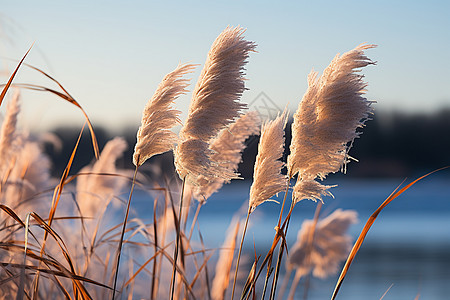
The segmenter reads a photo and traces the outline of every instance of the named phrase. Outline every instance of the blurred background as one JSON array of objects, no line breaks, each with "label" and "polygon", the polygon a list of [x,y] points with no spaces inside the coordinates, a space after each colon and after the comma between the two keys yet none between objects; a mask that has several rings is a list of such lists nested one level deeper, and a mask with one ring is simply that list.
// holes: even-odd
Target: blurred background
[{"label": "blurred background", "polygon": [[[450,3],[446,1],[378,1],[374,2],[348,1],[283,2],[257,1],[212,3],[204,1],[176,2],[135,1],[127,4],[120,1],[44,1],[3,1],[0,10],[0,67],[2,84],[6,81],[25,52],[34,43],[26,62],[45,71],[59,81],[87,112],[95,128],[100,148],[113,136],[124,136],[130,146],[119,166],[132,169],[131,158],[143,108],[163,77],[180,63],[199,63],[191,81],[192,90],[213,41],[227,25],[247,28],[245,36],[258,44],[257,53],[251,53],[247,67],[247,90],[241,99],[251,107],[270,117],[287,105],[293,114],[306,89],[308,73],[313,69],[321,73],[337,53],[343,53],[365,42],[379,45],[366,53],[378,65],[366,67],[362,72],[368,84],[367,99],[376,101],[374,119],[367,122],[361,138],[357,139],[350,154],[360,161],[349,163],[347,175],[333,174],[324,182],[340,185],[332,189],[335,199],[326,199],[325,213],[339,207],[358,210],[361,223],[352,227],[352,233],[356,238],[369,216],[404,179],[411,180],[430,171],[450,164],[450,40]],[[386,209],[371,231],[343,286],[344,299],[379,299],[390,285],[394,284],[384,299],[412,299],[419,293],[423,299],[445,299],[450,293],[450,252],[450,172],[443,170],[418,184]],[[53,176],[60,177],[84,121],[82,113],[70,104],[49,93],[23,90],[20,126],[34,135],[43,136],[50,132],[61,140],[61,149],[49,146],[46,150],[53,160]],[[258,137],[251,137],[239,171],[246,180],[226,187],[210,199],[201,214],[200,223],[210,247],[219,247],[223,238],[216,232],[224,232],[233,214],[247,201]],[[254,239],[263,246],[270,241],[263,237],[274,225],[262,219],[275,220],[279,207],[272,202],[263,205],[252,227]],[[171,153],[152,158],[142,169],[148,176],[159,177],[161,169],[169,176],[174,176]],[[22,66],[14,82],[57,88],[55,84],[31,68]],[[305,201],[296,206],[296,218],[290,229],[289,243],[295,242],[296,232],[305,218],[312,218],[315,204]],[[93,153],[87,131],[82,140],[73,169],[74,173],[93,160]],[[322,299],[331,295],[337,276],[325,281],[312,281],[310,299]],[[176,105],[183,113],[181,120],[185,119],[190,99],[190,94],[179,98]],[[137,208],[147,206],[144,199],[135,203]],[[253,244],[249,242],[246,249],[251,252]],[[4,113],[6,105],[1,105],[0,114]],[[289,125],[285,136],[290,139]]]}]

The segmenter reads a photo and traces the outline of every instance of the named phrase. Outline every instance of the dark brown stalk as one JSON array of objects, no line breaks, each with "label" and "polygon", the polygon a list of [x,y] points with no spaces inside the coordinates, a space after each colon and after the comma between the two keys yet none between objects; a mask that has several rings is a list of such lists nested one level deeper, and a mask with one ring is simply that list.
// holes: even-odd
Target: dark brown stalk
[{"label": "dark brown stalk", "polygon": [[192,240],[191,239],[195,225],[197,221],[200,210],[204,203],[203,201],[198,203],[196,211],[193,218],[190,230],[188,237],[188,240]]},{"label": "dark brown stalk", "polygon": [[261,300],[264,300],[268,283],[271,275],[274,269],[271,265],[272,261],[273,260],[269,260],[267,268],[267,274],[265,279],[264,286],[261,298]]},{"label": "dark brown stalk", "polygon": [[233,300],[234,297],[235,287],[237,279],[239,265],[240,259],[243,243],[245,236],[248,224],[249,217],[251,213],[251,208],[249,207],[245,222],[245,223],[239,249],[238,254],[236,265],[235,273],[233,283],[232,291],[231,300]]},{"label": "dark brown stalk", "polygon": [[173,265],[172,277],[171,281],[170,290],[171,300],[173,300],[174,292],[175,288],[176,270],[177,261],[178,257],[179,247],[181,236],[181,231],[180,233],[181,228],[180,223],[182,220],[182,211],[184,194],[185,182],[186,178],[183,178],[182,183],[182,187],[180,203],[179,211],[178,222],[176,222],[176,244],[174,252]]},{"label": "dark brown stalk", "polygon": [[[157,202],[157,198],[155,198],[154,203],[153,214],[153,218],[154,238],[154,247],[155,255],[156,255],[158,247],[157,220],[156,216]],[[150,293],[151,300],[155,299],[156,295],[155,294],[156,290],[155,289],[155,281],[157,280],[156,276],[157,264],[157,260],[155,257],[153,264],[152,278],[151,287],[151,295]]]},{"label": "dark brown stalk", "polygon": [[131,200],[134,188],[138,169],[139,165],[137,163],[135,170],[132,183],[130,192],[127,204],[126,212],[122,228],[121,235],[117,252],[117,257],[116,264],[114,281],[112,295],[112,300],[116,299],[115,298],[116,289],[119,270],[120,260],[123,241],[126,228],[127,221],[128,219]]}]

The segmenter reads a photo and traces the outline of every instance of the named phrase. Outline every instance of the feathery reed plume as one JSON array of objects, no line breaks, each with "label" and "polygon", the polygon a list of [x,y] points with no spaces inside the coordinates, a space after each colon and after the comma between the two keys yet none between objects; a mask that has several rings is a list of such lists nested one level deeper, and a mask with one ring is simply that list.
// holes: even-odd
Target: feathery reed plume
[{"label": "feathery reed plume", "polygon": [[[250,111],[245,114],[240,116],[236,121],[228,127],[221,130],[217,137],[211,141],[210,149],[214,151],[211,155],[211,159],[216,162],[218,162],[224,167],[234,172],[237,172],[238,165],[242,160],[241,154],[245,147],[245,141],[249,136],[260,133],[260,118],[258,112],[254,111]],[[203,176],[200,176],[198,185],[194,187],[194,195],[197,200],[202,201],[209,198],[210,196],[221,188],[223,184],[229,182],[217,177],[211,182]]]},{"label": "feathery reed plume", "polygon": [[[359,69],[374,63],[364,54],[364,50],[374,48],[376,45],[361,45],[341,56],[337,55],[318,79],[316,72],[311,72],[308,78],[308,88],[294,115],[294,121],[292,125],[292,140],[290,148],[290,154],[287,161],[288,173],[290,178],[299,173],[298,181],[305,180],[323,179],[330,173],[337,172],[343,168],[347,162],[348,152],[354,139],[361,134],[356,130],[362,127],[372,112],[372,102],[363,97],[367,85],[363,80],[363,75],[358,74]],[[316,190],[315,196],[311,196],[308,192],[304,193],[299,192],[301,186],[297,186],[297,195],[305,195],[313,199],[321,199],[322,195],[328,194],[327,187],[318,189],[317,184],[314,189]],[[311,187],[313,185],[306,183],[299,183],[299,185]],[[296,198],[296,202],[303,199]]]},{"label": "feathery reed plume", "polygon": [[220,251],[219,257],[218,261],[216,265],[216,270],[214,279],[212,283],[212,299],[217,300],[221,300],[225,298],[226,290],[229,284],[230,272],[232,265],[238,232],[240,223],[233,219],[229,227],[225,242],[224,242]]},{"label": "feathery reed plume", "polygon": [[286,176],[281,173],[284,163],[279,160],[283,155],[285,142],[284,131],[287,121],[288,110],[286,108],[281,115],[279,113],[275,120],[266,122],[262,125],[257,157],[256,158],[253,176],[254,180],[250,189],[249,206],[245,222],[237,259],[231,299],[233,299],[243,243],[245,236],[249,217],[256,207],[264,202],[269,200],[272,196],[282,191],[286,188],[287,184]]},{"label": "feathery reed plume", "polygon": [[137,141],[133,156],[133,163],[137,166],[141,165],[149,158],[154,155],[166,152],[172,149],[177,141],[177,135],[170,130],[174,126],[178,123],[180,123],[179,116],[181,112],[172,107],[173,102],[181,95],[187,92],[186,88],[189,83],[189,79],[183,79],[182,76],[193,71],[195,66],[191,64],[180,65],[173,71],[165,76],[152,97],[148,102],[143,112],[142,121],[137,134]]},{"label": "feathery reed plume", "polygon": [[250,189],[249,208],[252,211],[260,204],[268,200],[274,195],[282,191],[286,188],[286,176],[281,173],[284,163],[279,159],[283,156],[285,139],[284,135],[284,131],[287,121],[287,110],[286,110],[274,120],[262,125],[260,141],[258,147],[258,152],[255,163],[254,172],[254,180]]},{"label": "feathery reed plume", "polygon": [[16,209],[16,212],[20,214],[29,210],[38,210],[39,207],[32,203],[32,196],[48,187],[48,181],[50,177],[50,161],[48,157],[42,153],[41,149],[38,143],[30,140],[25,134],[18,132],[16,128],[18,115],[20,111],[19,97],[19,93],[17,90],[8,104],[6,113],[0,133],[0,180],[4,185],[0,190],[0,198],[2,203],[6,203],[10,207]]},{"label": "feathery reed plume", "polygon": [[[307,220],[304,221],[298,235],[297,241],[293,246],[288,257],[288,268],[294,268],[304,276],[312,270],[314,276],[321,278],[325,278],[330,275],[335,274],[338,270],[339,263],[345,259],[350,251],[352,238],[347,233],[349,227],[358,221],[356,211],[338,209],[331,214],[318,222],[314,232],[313,241],[310,247],[308,242],[313,226],[313,220]],[[307,253],[309,249],[311,253]]]},{"label": "feathery reed plume", "polygon": [[3,180],[4,172],[8,168],[11,161],[11,157],[14,152],[13,150],[14,146],[14,142],[16,135],[16,130],[17,118],[20,111],[19,98],[20,94],[18,90],[16,90],[7,106],[6,114],[2,123],[0,134],[0,159],[1,157],[0,166],[0,181]]},{"label": "feathery reed plume", "polygon": [[297,181],[293,189],[293,199],[308,199],[314,201],[321,201],[323,204],[322,196],[327,196],[334,197],[328,190],[329,188],[337,186],[335,185],[331,185],[329,186],[320,184],[320,183],[314,180],[297,180]]},{"label": "feathery reed plume", "polygon": [[122,245],[130,208],[131,201],[138,169],[139,166],[152,156],[172,149],[178,137],[170,130],[177,122],[180,122],[178,117],[180,112],[172,108],[172,104],[177,97],[187,92],[185,88],[188,86],[188,80],[180,78],[186,74],[192,72],[194,65],[179,65],[176,70],[166,75],[158,87],[155,93],[144,109],[142,122],[137,134],[137,142],[135,146],[135,151],[133,155],[133,162],[136,166],[128,200],[117,255],[117,259],[112,298],[114,300],[118,275]]},{"label": "feathery reed plume", "polygon": [[99,212],[104,209],[108,199],[121,189],[124,183],[123,179],[115,176],[116,172],[115,161],[122,156],[127,147],[126,141],[123,138],[117,137],[106,143],[97,161],[91,166],[86,166],[80,170],[80,173],[89,173],[77,177],[77,183],[76,187],[77,193],[77,201],[79,205],[81,215],[93,217],[98,216]]},{"label": "feathery reed plume", "polygon": [[212,152],[209,148],[209,141],[216,136],[218,132],[230,124],[239,116],[246,105],[238,101],[245,89],[244,78],[244,69],[249,53],[254,50],[256,46],[253,42],[247,41],[243,38],[244,29],[240,28],[227,27],[215,40],[209,52],[204,67],[194,90],[187,119],[180,132],[181,141],[174,152],[176,169],[180,177],[196,185],[199,175],[204,175],[209,182],[218,177],[226,181],[236,176],[234,172],[231,172],[211,159]]}]

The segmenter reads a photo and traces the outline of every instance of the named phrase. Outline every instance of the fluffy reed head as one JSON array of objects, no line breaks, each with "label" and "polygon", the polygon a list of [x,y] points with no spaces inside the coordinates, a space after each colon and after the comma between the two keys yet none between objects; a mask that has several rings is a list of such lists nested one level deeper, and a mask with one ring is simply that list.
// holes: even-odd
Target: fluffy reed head
[{"label": "fluffy reed head", "polygon": [[90,173],[87,175],[82,175],[78,176],[76,189],[77,191],[77,201],[79,205],[81,214],[83,216],[98,216],[102,209],[105,209],[108,202],[115,193],[120,190],[124,183],[123,179],[116,176],[114,176],[117,172],[115,165],[117,159],[122,156],[127,147],[126,141],[123,138],[117,137],[106,143],[97,161],[91,166],[87,166],[81,169],[79,173]]},{"label": "fluffy reed head", "polygon": [[263,124],[261,131],[261,135],[258,147],[258,152],[254,168],[253,182],[250,191],[249,207],[252,211],[260,204],[268,200],[274,195],[282,191],[286,188],[287,180],[286,176],[281,173],[281,169],[284,167],[284,163],[279,159],[283,156],[285,140],[284,131],[287,121],[287,111],[286,108],[281,115],[278,115],[276,119]]},{"label": "fluffy reed head", "polygon": [[178,123],[180,123],[179,116],[181,112],[177,110],[173,109],[172,105],[179,95],[187,93],[186,87],[190,84],[188,79],[183,79],[182,76],[193,71],[195,66],[190,64],[185,65],[180,65],[172,72],[166,75],[149,101],[144,109],[141,124],[137,133],[137,142],[135,146],[135,150],[133,156],[133,163],[137,166],[141,165],[149,158],[154,155],[163,153],[172,149],[177,141],[177,135],[170,130],[174,126]]},{"label": "fluffy reed head", "polygon": [[242,27],[227,27],[215,40],[208,54],[208,56],[193,93],[189,109],[189,115],[180,134],[183,139],[196,138],[205,141],[215,137],[219,131],[235,120],[246,106],[244,103],[239,102],[241,96],[245,89],[244,68],[250,52],[255,50],[256,44],[252,42],[245,40],[243,35],[245,31]]},{"label": "fluffy reed head", "polygon": [[213,300],[224,300],[226,291],[229,285],[230,273],[232,266],[235,249],[236,245],[236,241],[239,230],[239,222],[235,219],[233,219],[228,229],[225,241],[222,246],[220,251],[219,258],[216,265],[215,271],[215,275],[214,279],[212,283],[212,291],[211,295]]},{"label": "fluffy reed head", "polygon": [[2,123],[0,134],[0,176],[2,176],[0,180],[3,180],[3,176],[5,171],[9,168],[9,164],[11,161],[11,157],[14,152],[16,132],[16,127],[18,115],[20,111],[20,107],[19,100],[20,95],[18,90],[16,90],[7,106],[6,114]]},{"label": "fluffy reed head", "polygon": [[346,162],[346,157],[350,146],[348,144],[361,134],[355,130],[361,127],[368,118],[372,110],[370,101],[363,97],[367,85],[363,80],[363,76],[357,73],[359,69],[373,63],[370,59],[365,56],[364,50],[376,47],[373,45],[361,45],[341,56],[337,55],[321,76],[317,79],[317,73],[313,72],[308,76],[308,88],[294,116],[294,121],[292,125],[292,140],[290,148],[290,153],[287,163],[290,178],[299,172],[299,177],[311,179],[318,177],[322,179],[329,173],[339,171]]},{"label": "fluffy reed head", "polygon": [[[199,176],[203,175],[209,183],[219,177],[224,180],[229,180],[236,177],[235,173],[230,171],[211,159],[212,151],[209,147],[210,140],[216,136],[218,132],[234,121],[240,114],[245,105],[239,102],[240,97],[245,89],[244,78],[244,69],[249,53],[254,50],[256,44],[245,40],[243,36],[244,30],[239,27],[234,28],[228,27],[214,41],[199,79],[194,90],[187,119],[180,132],[181,141],[174,152],[176,168],[179,176],[194,185],[199,185]],[[183,152],[187,150],[191,152]]]},{"label": "fluffy reed head", "polygon": [[308,199],[314,201],[320,201],[323,203],[322,196],[329,196],[334,197],[328,190],[329,188],[337,186],[335,185],[329,186],[321,184],[315,180],[302,179],[298,179],[293,189],[293,196],[294,204],[303,199]]},{"label": "fluffy reed head", "polygon": [[[239,117],[236,121],[226,128],[222,129],[216,138],[211,141],[210,148],[213,152],[211,155],[211,160],[217,162],[229,170],[237,173],[238,164],[242,161],[241,154],[245,147],[245,141],[250,136],[259,133],[261,121],[259,115],[256,111],[251,111]],[[207,181],[209,180],[202,175],[199,181],[199,185],[194,188],[194,195],[200,202],[208,198],[222,187],[223,184],[229,182],[217,177],[214,181]]]},{"label": "fluffy reed head", "polygon": [[[304,221],[298,235],[297,241],[291,249],[287,262],[289,268],[295,267],[300,272],[302,276],[308,274],[312,269],[314,277],[325,278],[336,273],[340,262],[345,259],[350,251],[352,238],[347,233],[349,227],[358,221],[356,211],[338,209],[331,214],[318,222],[313,233],[313,220],[307,220]],[[312,233],[313,237],[312,246],[308,241]]]}]

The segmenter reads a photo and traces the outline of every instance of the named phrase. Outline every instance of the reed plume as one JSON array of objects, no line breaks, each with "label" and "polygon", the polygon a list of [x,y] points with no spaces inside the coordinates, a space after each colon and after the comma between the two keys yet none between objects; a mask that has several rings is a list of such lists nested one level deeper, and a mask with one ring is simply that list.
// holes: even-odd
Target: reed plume
[{"label": "reed plume", "polygon": [[18,90],[16,90],[7,106],[6,114],[2,123],[0,134],[0,176],[1,176],[0,180],[4,180],[3,176],[6,170],[10,167],[9,165],[11,162],[11,158],[14,152],[16,133],[16,128],[18,115],[20,111],[20,107],[19,100],[20,94]]},{"label": "reed plume", "polygon": [[10,207],[15,209],[18,214],[26,213],[35,210],[41,210],[44,206],[38,206],[33,203],[36,199],[32,197],[48,187],[50,176],[50,159],[42,152],[38,142],[31,140],[29,136],[17,130],[17,123],[18,115],[20,112],[19,93],[17,90],[8,104],[7,109],[0,133],[0,177],[1,183],[0,194],[1,202],[6,204]]},{"label": "reed plume", "polygon": [[118,192],[122,187],[125,181],[121,178],[116,176],[117,172],[115,165],[117,159],[122,156],[127,147],[126,141],[123,138],[117,137],[106,143],[97,161],[91,166],[86,166],[80,170],[80,173],[85,173],[77,177],[77,183],[76,187],[77,193],[77,201],[79,205],[81,216],[97,217],[101,211],[106,208],[109,199]]},{"label": "reed plume", "polygon": [[221,300],[225,298],[226,291],[229,284],[230,273],[232,266],[237,237],[240,223],[235,220],[233,220],[228,229],[227,235],[225,240],[220,251],[219,258],[216,267],[215,275],[214,279],[212,283],[212,293],[211,295],[213,300]]},{"label": "reed plume", "polygon": [[[237,172],[238,165],[242,160],[241,154],[246,146],[245,143],[246,139],[250,136],[259,133],[261,121],[259,115],[256,111],[250,111],[245,114],[240,116],[236,121],[226,128],[222,129],[218,136],[211,141],[210,149],[214,152],[211,155],[211,160],[219,163],[230,171]],[[208,177],[200,176],[198,185],[194,187],[194,197],[200,201],[203,201],[207,199],[221,188],[223,184],[230,182],[220,178],[215,178],[211,181],[208,181]]]},{"label": "reed plume", "polygon": [[[372,112],[371,105],[374,101],[369,101],[364,97],[365,89],[367,85],[363,80],[363,76],[357,73],[362,68],[374,63],[365,55],[364,50],[376,47],[373,45],[361,45],[341,56],[337,55],[319,78],[317,72],[311,72],[308,77],[308,88],[294,115],[294,121],[292,125],[292,140],[290,148],[290,154],[287,161],[288,174],[291,179],[298,172],[298,186],[294,188],[298,196],[309,194],[300,192],[301,186],[313,187],[312,183],[302,183],[303,179],[309,181],[318,178],[322,180],[330,173],[337,172],[342,169],[348,161],[348,152],[353,142],[361,133],[356,130],[362,127]],[[316,192],[311,199],[321,199],[321,195],[327,195],[326,187],[320,188],[314,183]],[[296,197],[296,201],[302,200]]]},{"label": "reed plume", "polygon": [[293,199],[308,199],[314,201],[321,201],[323,204],[322,196],[327,196],[334,197],[328,189],[337,185],[323,185],[315,180],[310,180],[302,179],[297,181],[293,189]]},{"label": "reed plume", "polygon": [[175,100],[181,95],[187,92],[186,88],[189,83],[189,79],[183,79],[182,76],[193,71],[195,66],[191,64],[180,65],[173,71],[165,76],[152,97],[148,102],[143,112],[141,124],[137,133],[137,141],[133,156],[133,163],[137,166],[141,165],[149,158],[157,154],[163,153],[172,149],[178,140],[177,135],[170,130],[178,123],[180,123],[179,116],[181,112],[172,107]]},{"label": "reed plume", "polygon": [[258,152],[254,168],[253,182],[250,189],[249,208],[251,212],[260,204],[268,200],[274,195],[282,191],[286,188],[287,180],[286,176],[281,173],[281,169],[284,167],[284,163],[279,159],[283,157],[285,140],[284,131],[287,121],[287,109],[282,114],[277,116],[275,120],[263,124],[261,131],[260,141],[258,147]]},{"label": "reed plume", "polygon": [[[297,242],[293,245],[288,257],[288,268],[294,268],[303,275],[305,275],[312,271],[315,277],[324,278],[337,273],[339,265],[347,256],[350,251],[352,238],[347,233],[349,227],[358,221],[357,215],[356,211],[338,209],[331,214],[318,222],[314,232],[312,233],[313,225],[313,220],[307,220],[304,221],[298,235]],[[308,240],[311,234],[313,234],[312,246],[308,245]]]},{"label": "reed plume", "polygon": [[287,184],[286,176],[281,173],[281,169],[284,167],[284,163],[279,160],[283,155],[285,142],[284,131],[287,121],[288,110],[286,108],[281,115],[279,113],[275,120],[266,122],[262,125],[260,140],[258,146],[258,154],[257,154],[254,168],[253,181],[250,190],[249,206],[238,253],[238,256],[236,265],[231,299],[233,299],[234,295],[241,253],[248,223],[249,217],[256,207],[264,202],[269,200],[272,196],[282,191],[286,188]]},{"label": "reed plume", "polygon": [[216,178],[220,178],[226,181],[236,177],[235,173],[211,159],[213,152],[209,147],[210,140],[215,137],[224,128],[233,122],[239,116],[246,105],[238,101],[245,89],[244,78],[244,67],[250,52],[254,50],[256,46],[253,42],[247,41],[243,38],[244,29],[240,28],[227,27],[215,40],[209,52],[208,56],[193,93],[187,120],[180,132],[181,141],[174,152],[176,169],[180,177],[195,185],[199,184],[198,180],[199,175],[203,175],[207,181],[212,181]]}]

